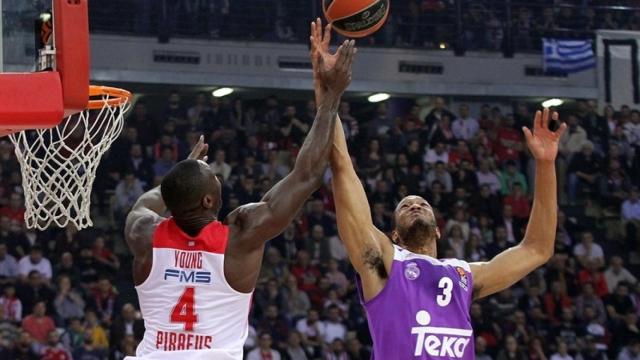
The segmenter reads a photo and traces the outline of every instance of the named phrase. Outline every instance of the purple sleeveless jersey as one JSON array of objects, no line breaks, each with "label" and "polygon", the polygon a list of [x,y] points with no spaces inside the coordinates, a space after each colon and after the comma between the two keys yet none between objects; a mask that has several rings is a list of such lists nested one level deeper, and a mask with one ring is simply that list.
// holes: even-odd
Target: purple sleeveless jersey
[{"label": "purple sleeveless jersey", "polygon": [[[439,260],[423,255],[412,253],[395,245],[394,259],[389,278],[383,290],[371,300],[363,303],[367,313],[369,327],[374,345],[372,358],[382,360],[403,359],[474,359],[474,340],[469,311],[472,302],[473,282],[469,266],[466,262],[459,260]],[[363,294],[359,277],[357,281],[358,291]]]}]

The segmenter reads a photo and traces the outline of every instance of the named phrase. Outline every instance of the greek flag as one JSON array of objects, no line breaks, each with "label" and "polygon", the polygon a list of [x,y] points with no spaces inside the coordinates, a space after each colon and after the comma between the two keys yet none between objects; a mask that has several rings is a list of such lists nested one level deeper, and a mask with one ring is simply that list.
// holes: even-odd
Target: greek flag
[{"label": "greek flag", "polygon": [[593,49],[591,40],[564,40],[545,38],[543,40],[543,56],[545,72],[556,73],[561,73],[565,74],[579,72],[595,67],[596,63],[596,58]]}]

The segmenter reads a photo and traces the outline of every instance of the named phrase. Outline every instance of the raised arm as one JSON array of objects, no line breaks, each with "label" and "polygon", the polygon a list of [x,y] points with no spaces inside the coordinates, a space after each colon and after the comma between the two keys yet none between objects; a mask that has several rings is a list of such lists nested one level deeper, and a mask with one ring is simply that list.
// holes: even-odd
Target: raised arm
[{"label": "raised arm", "polygon": [[[537,111],[533,127],[533,134],[528,128],[523,128],[528,146],[536,161],[535,192],[532,210],[524,238],[519,245],[506,250],[488,262],[478,263],[472,263],[471,268],[474,280],[474,298],[480,298],[485,297],[509,287],[543,264],[547,262],[553,254],[557,222],[557,186],[555,166],[555,161],[558,151],[559,140],[566,128],[566,124],[562,123],[558,130],[554,131],[549,130],[549,110],[545,108],[543,112]],[[558,120],[558,113],[552,113],[553,120]]]},{"label": "raised arm", "polygon": [[[140,196],[127,216],[125,226],[125,239],[134,257],[133,269],[134,281],[137,285],[143,282],[146,278],[151,268],[152,254],[152,239],[155,229],[159,223],[165,219],[163,216],[166,213],[167,209],[162,198],[160,187],[158,186]],[[189,159],[193,159],[207,161],[208,146],[204,141],[202,135],[189,156]]]},{"label": "raised arm", "polygon": [[340,120],[337,121],[334,137],[334,143],[331,158],[332,181],[338,230],[352,264],[359,274],[362,281],[365,300],[371,299],[384,288],[393,259],[393,247],[389,238],[375,227],[372,220],[370,207],[364,188],[353,167],[348,151],[346,140]]},{"label": "raised arm", "polygon": [[[353,167],[340,118],[338,117],[335,126],[333,138],[333,147],[330,158],[332,174],[332,182],[339,234],[346,248],[352,264],[358,272],[362,280],[365,299],[369,299],[376,295],[384,287],[393,259],[393,248],[389,239],[373,225],[370,208],[365,191]],[[327,25],[323,35],[320,19],[312,30],[311,52],[318,55],[312,56],[312,62],[322,59],[326,63],[331,63],[336,60],[329,52],[329,46],[331,38],[331,25]]]},{"label": "raised arm", "polygon": [[253,287],[258,274],[249,264],[260,264],[265,243],[283,231],[293,219],[311,194],[319,188],[328,165],[338,108],[341,96],[351,82],[351,65],[356,51],[354,41],[347,41],[337,50],[337,62],[328,67],[322,60],[314,70],[315,74],[321,82],[315,91],[321,93],[317,115],[301,149],[291,173],[272,188],[259,203],[245,205],[232,212],[226,219],[231,228],[228,246],[225,255],[225,274],[230,284],[240,291],[250,291]]}]

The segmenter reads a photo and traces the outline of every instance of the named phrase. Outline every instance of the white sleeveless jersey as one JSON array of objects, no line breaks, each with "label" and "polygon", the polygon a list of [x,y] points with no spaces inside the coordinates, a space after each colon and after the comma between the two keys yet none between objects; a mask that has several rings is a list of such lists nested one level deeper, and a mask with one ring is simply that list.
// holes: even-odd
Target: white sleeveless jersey
[{"label": "white sleeveless jersey", "polygon": [[148,359],[190,359],[241,360],[243,355],[243,346],[248,333],[248,318],[252,295],[238,292],[231,288],[225,279],[223,267],[225,250],[228,236],[228,227],[216,221],[206,226],[197,237],[191,237],[181,231],[171,218],[158,225],[153,238],[153,259],[151,271],[147,279],[140,285],[136,287],[146,330],[144,337],[136,352],[137,358]]}]

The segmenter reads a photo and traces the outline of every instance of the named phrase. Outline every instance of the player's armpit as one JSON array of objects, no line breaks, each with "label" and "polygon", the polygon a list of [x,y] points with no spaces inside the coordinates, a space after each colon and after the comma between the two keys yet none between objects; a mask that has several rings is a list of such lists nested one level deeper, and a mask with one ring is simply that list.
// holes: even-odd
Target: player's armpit
[{"label": "player's armpit", "polygon": [[487,262],[478,262],[470,264],[474,286],[474,299],[479,299],[501,291],[511,286],[548,261],[548,255],[540,253],[526,246],[521,244],[506,250]]}]

